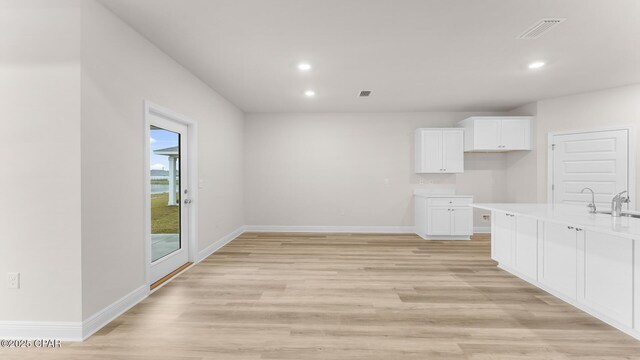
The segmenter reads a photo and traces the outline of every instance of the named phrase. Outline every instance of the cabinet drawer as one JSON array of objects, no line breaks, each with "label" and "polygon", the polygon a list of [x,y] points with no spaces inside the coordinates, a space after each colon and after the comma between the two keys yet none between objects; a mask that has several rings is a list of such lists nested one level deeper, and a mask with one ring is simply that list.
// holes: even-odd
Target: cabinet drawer
[{"label": "cabinet drawer", "polygon": [[454,198],[432,198],[428,200],[428,206],[443,206],[464,205],[468,205],[472,204],[472,198],[463,198],[458,197]]}]

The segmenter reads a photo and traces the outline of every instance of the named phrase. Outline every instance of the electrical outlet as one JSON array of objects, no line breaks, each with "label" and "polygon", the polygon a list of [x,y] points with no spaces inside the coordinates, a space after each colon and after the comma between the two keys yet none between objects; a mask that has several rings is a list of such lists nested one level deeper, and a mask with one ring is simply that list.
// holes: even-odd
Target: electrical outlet
[{"label": "electrical outlet", "polygon": [[7,273],[7,288],[12,289],[19,289],[20,287],[20,274],[16,272],[12,272],[14,273]]},{"label": "electrical outlet", "polygon": [[485,222],[489,222],[490,220],[490,215],[482,215],[482,220]]}]

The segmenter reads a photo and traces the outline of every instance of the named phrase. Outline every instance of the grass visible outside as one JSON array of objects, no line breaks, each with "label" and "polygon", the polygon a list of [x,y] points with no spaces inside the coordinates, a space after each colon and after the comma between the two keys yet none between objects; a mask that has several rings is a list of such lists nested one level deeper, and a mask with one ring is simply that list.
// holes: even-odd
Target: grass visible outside
[{"label": "grass visible outside", "polygon": [[[151,194],[151,230],[152,234],[174,234],[178,233],[180,224],[179,206],[168,206],[168,193],[163,193],[159,194]],[[179,194],[178,192],[176,199],[179,199]]]}]

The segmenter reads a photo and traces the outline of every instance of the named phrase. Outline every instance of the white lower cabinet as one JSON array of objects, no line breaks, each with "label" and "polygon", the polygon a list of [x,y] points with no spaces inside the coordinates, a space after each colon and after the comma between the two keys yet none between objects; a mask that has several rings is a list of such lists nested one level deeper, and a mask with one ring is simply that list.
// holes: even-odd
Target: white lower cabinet
[{"label": "white lower cabinet", "polygon": [[538,280],[544,285],[570,299],[575,300],[577,293],[577,252],[578,236],[582,236],[585,232],[579,232],[572,226],[549,222],[545,222],[543,235],[541,239],[540,249],[539,268]]},{"label": "white lower cabinet", "polygon": [[451,235],[457,235],[468,236],[473,233],[473,209],[469,207],[451,207]]},{"label": "white lower cabinet", "polygon": [[515,232],[515,215],[507,213],[494,211],[493,213],[492,236],[492,258],[496,261],[505,266],[512,266],[513,247]]},{"label": "white lower cabinet", "polygon": [[586,230],[574,225],[551,221],[545,221],[494,210],[492,228],[492,258],[500,263],[502,268],[540,287],[591,314],[631,334],[640,339],[640,249],[633,239],[596,231]]},{"label": "white lower cabinet", "polygon": [[537,279],[537,274],[538,260],[537,256],[538,248],[538,221],[532,218],[524,217],[508,213],[493,211],[493,217],[492,246],[492,258],[497,261],[503,266],[511,268],[529,279]]},{"label": "white lower cabinet", "polygon": [[454,197],[436,196],[415,196],[415,223],[416,233],[424,239],[443,240],[468,240],[473,233],[473,209],[469,206],[473,203],[473,198],[469,196],[458,196]]},{"label": "white lower cabinet", "polygon": [[585,236],[578,240],[578,301],[601,314],[629,327],[633,326],[633,283],[634,279],[633,250],[633,240],[621,237],[590,231],[586,231]]},{"label": "white lower cabinet", "polygon": [[432,235],[450,235],[452,226],[451,225],[451,212],[449,208],[433,207],[427,210],[428,216],[428,225],[427,234]]},{"label": "white lower cabinet", "polygon": [[513,261],[513,267],[522,275],[530,279],[537,279],[538,267],[538,222],[536,219],[515,215],[515,222],[514,250]]}]

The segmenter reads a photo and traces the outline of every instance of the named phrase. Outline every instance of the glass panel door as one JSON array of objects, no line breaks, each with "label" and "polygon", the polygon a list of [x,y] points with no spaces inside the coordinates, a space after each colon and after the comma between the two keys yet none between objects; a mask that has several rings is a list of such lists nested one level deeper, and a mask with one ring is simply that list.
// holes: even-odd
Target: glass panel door
[{"label": "glass panel door", "polygon": [[149,236],[151,245],[150,254],[150,279],[151,285],[189,263],[189,210],[191,201],[188,187],[188,162],[187,158],[188,126],[163,117],[152,116],[150,120],[149,137],[150,182],[148,203],[149,211],[150,232]]},{"label": "glass panel door", "polygon": [[181,233],[180,168],[180,150],[181,134],[154,126],[150,128],[151,167],[150,171],[151,191],[151,209],[151,222],[152,263],[180,249],[181,245]]}]

